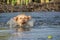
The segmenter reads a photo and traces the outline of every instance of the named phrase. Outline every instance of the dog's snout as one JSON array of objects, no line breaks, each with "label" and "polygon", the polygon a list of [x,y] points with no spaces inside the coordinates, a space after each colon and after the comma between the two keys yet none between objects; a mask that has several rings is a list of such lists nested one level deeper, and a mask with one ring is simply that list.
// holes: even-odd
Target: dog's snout
[{"label": "dog's snout", "polygon": [[26,24],[26,22],[21,23],[24,24]]}]

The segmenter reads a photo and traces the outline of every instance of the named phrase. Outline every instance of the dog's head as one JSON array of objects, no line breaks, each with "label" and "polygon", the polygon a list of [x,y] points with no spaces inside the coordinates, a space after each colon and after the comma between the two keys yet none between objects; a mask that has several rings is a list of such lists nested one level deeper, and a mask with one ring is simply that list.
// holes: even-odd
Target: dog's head
[{"label": "dog's head", "polygon": [[14,16],[14,20],[18,23],[19,26],[23,26],[25,24],[30,20],[31,20],[31,16],[27,16],[27,15],[22,14],[20,15],[19,15],[15,17]]}]

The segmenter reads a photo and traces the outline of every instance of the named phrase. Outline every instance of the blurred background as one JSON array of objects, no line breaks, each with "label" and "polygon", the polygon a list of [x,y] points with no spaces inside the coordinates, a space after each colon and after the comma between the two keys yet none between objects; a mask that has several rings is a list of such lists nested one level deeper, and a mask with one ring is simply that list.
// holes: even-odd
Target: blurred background
[{"label": "blurred background", "polygon": [[0,12],[33,12],[36,11],[34,12],[43,11],[60,11],[60,0],[0,0]]}]

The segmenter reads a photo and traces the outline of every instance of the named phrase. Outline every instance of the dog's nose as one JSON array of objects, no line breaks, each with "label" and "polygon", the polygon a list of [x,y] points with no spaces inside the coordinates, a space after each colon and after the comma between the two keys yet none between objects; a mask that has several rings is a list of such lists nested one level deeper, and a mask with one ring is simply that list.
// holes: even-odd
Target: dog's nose
[{"label": "dog's nose", "polygon": [[22,24],[25,24],[27,22],[23,21]]}]

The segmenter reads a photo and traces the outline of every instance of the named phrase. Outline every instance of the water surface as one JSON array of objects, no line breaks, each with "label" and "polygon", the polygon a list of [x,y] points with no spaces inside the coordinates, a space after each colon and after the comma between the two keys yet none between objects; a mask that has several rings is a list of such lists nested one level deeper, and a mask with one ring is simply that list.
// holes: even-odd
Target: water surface
[{"label": "water surface", "polygon": [[[2,13],[2,14],[0,14],[0,26],[1,28],[7,28],[4,30],[2,29],[2,30],[0,30],[0,40],[59,40],[60,39],[60,12],[17,12],[17,13]],[[25,32],[15,32],[14,30],[10,30],[8,29],[8,26],[6,26],[6,22],[11,19],[10,18],[14,17],[15,16],[22,13],[25,13],[26,15],[31,15],[33,20],[35,21],[34,26],[30,31],[25,31]],[[49,35],[52,35],[53,38],[52,39],[48,39],[48,37]],[[7,30],[6,30],[7,29]]]}]

